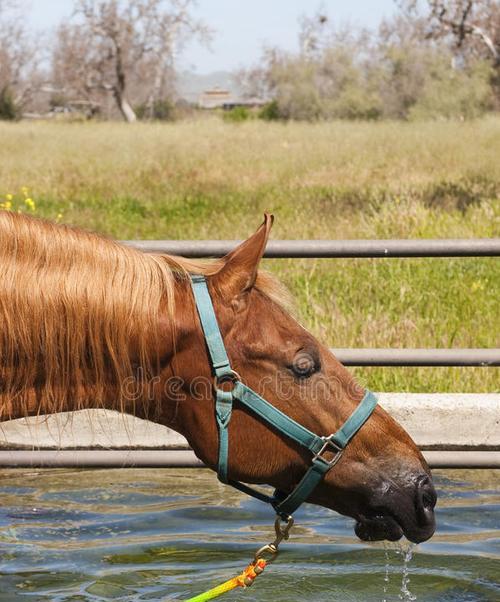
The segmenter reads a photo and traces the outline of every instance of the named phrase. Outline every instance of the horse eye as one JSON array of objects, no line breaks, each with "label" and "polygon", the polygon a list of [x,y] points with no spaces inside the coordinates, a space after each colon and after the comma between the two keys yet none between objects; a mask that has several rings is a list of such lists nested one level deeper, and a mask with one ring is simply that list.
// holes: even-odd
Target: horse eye
[{"label": "horse eye", "polygon": [[302,352],[297,353],[291,366],[290,367],[293,372],[297,377],[302,379],[310,377],[320,369],[320,363],[318,358],[309,353],[305,351],[300,351]]}]

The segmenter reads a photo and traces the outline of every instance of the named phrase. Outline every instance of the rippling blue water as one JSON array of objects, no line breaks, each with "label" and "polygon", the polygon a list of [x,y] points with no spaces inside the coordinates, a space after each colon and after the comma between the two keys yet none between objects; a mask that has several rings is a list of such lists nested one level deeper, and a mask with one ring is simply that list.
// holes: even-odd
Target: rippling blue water
[{"label": "rippling blue water", "polygon": [[[267,507],[219,484],[213,474],[202,470],[11,471],[0,471],[0,602],[68,602],[181,600],[205,590],[242,571],[255,549],[271,538],[273,516]],[[411,596],[402,592],[404,556],[394,543],[386,549],[382,544],[363,544],[353,536],[352,521],[311,505],[297,513],[292,541],[283,546],[281,555],[249,591],[238,590],[220,599],[226,601],[382,601],[405,600],[467,602],[500,601],[500,471],[456,471],[435,473],[440,499],[438,509],[438,531],[432,541],[417,547],[407,569]]]}]

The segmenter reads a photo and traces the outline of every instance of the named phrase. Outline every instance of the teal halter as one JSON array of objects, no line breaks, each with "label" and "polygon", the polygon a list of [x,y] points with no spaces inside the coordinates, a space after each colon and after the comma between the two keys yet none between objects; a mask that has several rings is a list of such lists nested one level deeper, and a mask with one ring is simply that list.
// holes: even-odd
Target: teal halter
[{"label": "teal halter", "polygon": [[[328,436],[318,436],[289,417],[276,408],[243,383],[238,375],[231,367],[217,321],[205,277],[200,275],[192,275],[191,282],[197,309],[213,369],[216,397],[215,412],[219,435],[218,479],[262,501],[271,504],[281,518],[287,520],[300,505],[307,499],[329,470],[333,468],[340,459],[346,446],[371,415],[376,407],[377,399],[373,393],[367,390],[358,406],[338,431]],[[302,479],[290,494],[276,490],[273,496],[266,495],[242,483],[228,478],[228,453],[229,433],[228,429],[235,399],[247,409],[275,429],[311,452],[312,456],[312,463]],[[226,391],[221,388],[223,382],[231,382],[232,391]],[[333,451],[334,455],[329,461],[322,456],[327,451]]]}]

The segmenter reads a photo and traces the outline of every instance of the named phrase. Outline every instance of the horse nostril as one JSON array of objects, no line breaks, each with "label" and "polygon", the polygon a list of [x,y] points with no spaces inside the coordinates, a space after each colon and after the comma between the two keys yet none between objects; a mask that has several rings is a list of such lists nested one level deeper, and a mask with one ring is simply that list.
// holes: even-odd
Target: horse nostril
[{"label": "horse nostril", "polygon": [[429,492],[424,492],[422,495],[422,503],[425,508],[434,508],[436,501],[435,495],[433,495]]},{"label": "horse nostril", "polygon": [[437,496],[431,480],[428,475],[422,475],[417,481],[417,497],[416,502],[417,508],[424,516],[432,512],[436,504]]}]

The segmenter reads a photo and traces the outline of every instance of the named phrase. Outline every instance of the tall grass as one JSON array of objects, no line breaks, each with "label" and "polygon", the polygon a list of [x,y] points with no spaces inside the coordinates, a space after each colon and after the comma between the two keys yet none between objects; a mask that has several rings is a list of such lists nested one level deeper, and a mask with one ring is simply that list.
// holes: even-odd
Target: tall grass
[{"label": "tall grass", "polygon": [[[361,238],[486,237],[500,236],[500,118],[489,118],[475,122],[279,124],[255,122],[235,124],[212,120],[166,124],[67,124],[25,123],[0,125],[0,194],[14,193],[13,205],[24,203],[20,188],[27,185],[38,214],[91,228],[119,238],[243,238],[256,228],[265,209],[276,213],[275,238]],[[500,264],[495,258],[463,259],[313,260],[278,260],[266,262],[294,291],[300,316],[321,339],[336,347],[491,347],[499,345]],[[357,369],[360,378],[373,389],[420,391],[491,391],[500,389],[499,370],[486,368],[400,369]]]}]

